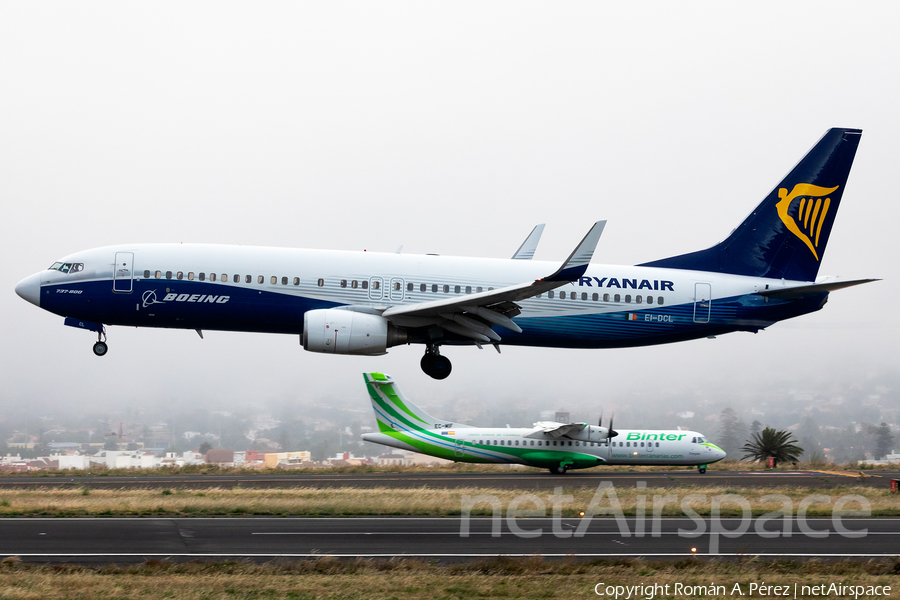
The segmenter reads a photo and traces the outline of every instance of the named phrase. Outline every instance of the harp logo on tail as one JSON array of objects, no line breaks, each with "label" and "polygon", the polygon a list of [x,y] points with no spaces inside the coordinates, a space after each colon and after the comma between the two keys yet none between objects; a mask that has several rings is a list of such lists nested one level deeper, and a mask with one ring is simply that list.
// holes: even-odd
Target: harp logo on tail
[{"label": "harp logo on tail", "polygon": [[[819,238],[832,200],[827,195],[837,190],[839,186],[827,188],[805,183],[795,184],[790,194],[785,187],[778,190],[779,201],[776,206],[778,214],[789,230],[799,239],[805,243],[818,261],[819,257],[816,250],[818,246]],[[790,215],[792,202],[799,199],[799,208],[796,213],[796,218]]]}]

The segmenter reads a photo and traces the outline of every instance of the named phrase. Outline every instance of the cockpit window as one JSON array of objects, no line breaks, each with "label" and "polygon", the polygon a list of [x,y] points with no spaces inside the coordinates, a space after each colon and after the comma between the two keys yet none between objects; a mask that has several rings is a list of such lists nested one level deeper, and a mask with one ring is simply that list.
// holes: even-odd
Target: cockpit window
[{"label": "cockpit window", "polygon": [[698,443],[705,443],[705,439],[702,437],[698,437]]},{"label": "cockpit window", "polygon": [[55,262],[48,270],[55,270],[59,271],[63,273],[74,273],[78,272],[83,271],[84,267],[84,263],[69,263]]}]

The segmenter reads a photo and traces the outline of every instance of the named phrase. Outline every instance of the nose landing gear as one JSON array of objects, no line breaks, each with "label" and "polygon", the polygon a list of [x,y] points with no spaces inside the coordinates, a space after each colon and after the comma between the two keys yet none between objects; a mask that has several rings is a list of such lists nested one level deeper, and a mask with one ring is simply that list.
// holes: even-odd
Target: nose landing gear
[{"label": "nose landing gear", "polygon": [[93,346],[93,351],[95,355],[100,356],[105,356],[108,351],[108,346],[105,340],[106,340],[105,328],[101,324],[98,334],[98,340]]},{"label": "nose landing gear", "polygon": [[425,354],[421,360],[420,365],[423,371],[432,378],[440,380],[444,379],[450,374],[452,367],[450,360],[440,354],[437,346],[429,345],[426,350]]}]

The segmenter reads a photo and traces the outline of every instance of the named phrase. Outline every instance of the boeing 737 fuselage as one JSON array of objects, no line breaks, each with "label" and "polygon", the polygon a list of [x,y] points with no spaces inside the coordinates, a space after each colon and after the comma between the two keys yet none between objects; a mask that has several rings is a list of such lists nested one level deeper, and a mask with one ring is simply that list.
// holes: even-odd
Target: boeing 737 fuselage
[{"label": "boeing 737 fuselage", "polygon": [[95,354],[106,354],[106,325],[238,331],[299,335],[306,351],[336,354],[378,355],[399,344],[422,344],[427,348],[421,362],[424,371],[439,380],[450,374],[450,361],[439,353],[441,345],[513,345],[576,348],[610,348],[659,344],[714,336],[735,331],[755,332],[776,322],[820,310],[831,291],[870,280],[817,279],[818,271],[861,134],[860,130],[832,129],[726,240],[706,250],[632,266],[589,264],[605,222],[597,222],[562,265],[530,260],[541,231],[537,228],[512,259],[500,259],[195,244],[126,244],[76,252],[18,283],[15,290],[22,298],[65,319],[65,324],[96,332]]},{"label": "boeing 737 fuselage", "polygon": [[480,428],[430,416],[404,396],[391,377],[380,373],[368,373],[364,376],[380,432],[362,434],[364,440],[390,447],[412,451],[456,462],[518,464],[548,469],[555,474],[564,474],[567,470],[609,465],[697,466],[700,473],[705,473],[708,464],[722,460],[727,455],[698,432],[682,430],[613,430],[611,421],[609,427],[593,426],[583,423],[538,422],[530,428]]}]

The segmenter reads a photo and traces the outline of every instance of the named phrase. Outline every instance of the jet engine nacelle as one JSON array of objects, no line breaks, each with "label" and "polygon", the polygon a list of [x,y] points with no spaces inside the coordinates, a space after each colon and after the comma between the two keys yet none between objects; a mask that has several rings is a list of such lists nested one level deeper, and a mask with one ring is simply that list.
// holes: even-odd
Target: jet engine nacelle
[{"label": "jet engine nacelle", "polygon": [[359,355],[384,355],[388,347],[406,343],[407,336],[405,331],[394,326],[381,316],[339,309],[320,309],[306,312],[304,316],[304,324],[302,340],[304,349],[313,352]]}]

